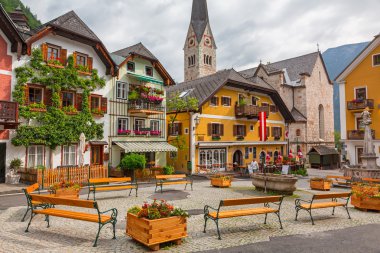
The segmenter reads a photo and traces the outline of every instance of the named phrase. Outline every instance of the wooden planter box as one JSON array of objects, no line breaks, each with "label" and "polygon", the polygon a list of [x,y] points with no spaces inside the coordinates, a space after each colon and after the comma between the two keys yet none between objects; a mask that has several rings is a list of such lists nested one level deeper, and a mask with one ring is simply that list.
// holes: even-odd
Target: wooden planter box
[{"label": "wooden planter box", "polygon": [[365,211],[370,210],[375,210],[380,211],[380,198],[363,198],[357,197],[354,193],[351,198],[351,204],[356,208],[361,209]]},{"label": "wooden planter box", "polygon": [[124,177],[124,171],[122,170],[117,170],[111,169],[109,175],[109,177],[121,178]]},{"label": "wooden planter box", "polygon": [[310,188],[314,190],[318,190],[329,191],[331,187],[331,182],[322,180],[318,181],[314,180],[310,180]]},{"label": "wooden planter box", "polygon": [[48,110],[45,108],[30,108],[30,111],[37,112],[45,112]]},{"label": "wooden planter box", "polygon": [[230,187],[231,185],[231,180],[223,180],[219,178],[211,178],[211,185],[215,187],[226,188]]},{"label": "wooden planter box", "polygon": [[70,188],[66,188],[64,189],[57,189],[55,192],[55,197],[65,198],[78,199],[79,197],[79,190]]},{"label": "wooden planter box", "polygon": [[160,244],[162,243],[174,241],[177,245],[181,244],[181,239],[187,237],[187,219],[182,217],[172,217],[154,220],[150,220],[143,218],[138,218],[135,214],[128,213],[126,219],[127,224],[126,228],[126,232],[129,236],[152,249],[153,250],[160,250]]}]

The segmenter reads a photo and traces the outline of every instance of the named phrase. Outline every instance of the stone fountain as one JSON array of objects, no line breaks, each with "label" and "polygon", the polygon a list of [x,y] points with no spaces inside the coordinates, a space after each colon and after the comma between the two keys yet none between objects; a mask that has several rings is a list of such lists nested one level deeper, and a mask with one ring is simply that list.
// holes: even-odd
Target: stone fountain
[{"label": "stone fountain", "polygon": [[361,114],[362,119],[362,123],[365,127],[364,138],[364,146],[363,153],[361,157],[362,161],[362,165],[359,167],[354,167],[344,168],[344,175],[352,177],[354,181],[358,181],[362,178],[380,178],[380,167],[376,163],[377,157],[375,152],[375,148],[373,142],[372,131],[370,127],[372,123],[371,116],[368,106]]}]

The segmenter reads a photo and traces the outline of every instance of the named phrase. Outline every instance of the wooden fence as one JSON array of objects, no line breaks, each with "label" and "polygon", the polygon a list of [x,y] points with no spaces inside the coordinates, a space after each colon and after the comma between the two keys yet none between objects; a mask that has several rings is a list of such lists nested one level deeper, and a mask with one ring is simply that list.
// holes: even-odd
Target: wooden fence
[{"label": "wooden fence", "polygon": [[70,167],[72,168],[60,168],[52,169],[38,170],[37,175],[37,181],[44,189],[49,188],[52,184],[61,182],[63,181],[76,183],[82,185],[87,185],[89,178],[108,178],[108,168],[101,166]]}]

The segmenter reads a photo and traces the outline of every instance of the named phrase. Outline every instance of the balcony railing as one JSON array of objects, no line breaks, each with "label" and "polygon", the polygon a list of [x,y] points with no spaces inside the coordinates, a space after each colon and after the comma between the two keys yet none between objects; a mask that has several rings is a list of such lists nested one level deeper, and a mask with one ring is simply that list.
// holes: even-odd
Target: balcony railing
[{"label": "balcony railing", "polygon": [[159,104],[142,101],[130,101],[132,102],[128,102],[128,111],[131,113],[136,113],[155,114],[161,114],[165,112],[165,106],[164,108],[160,102]]},{"label": "balcony railing", "polygon": [[18,105],[16,102],[4,101],[0,101],[0,125],[4,125],[4,129],[13,129],[17,128],[18,122]]},{"label": "balcony railing", "polygon": [[258,118],[260,112],[264,111],[265,113],[266,111],[267,117],[268,117],[270,110],[269,111],[269,106],[261,106],[261,107],[254,105],[236,105],[235,108],[235,113],[236,117],[241,118],[245,117],[248,118]]},{"label": "balcony railing", "polygon": [[372,99],[366,99],[364,100],[358,100],[348,101],[347,104],[347,109],[350,110],[363,110],[367,107],[369,107],[369,109],[374,109],[374,100]]},{"label": "balcony railing", "polygon": [[[364,140],[364,130],[349,130],[347,133],[347,138],[350,140]],[[375,130],[372,130],[372,138],[375,139]]]},{"label": "balcony railing", "polygon": [[142,128],[144,129],[136,130],[118,130],[118,135],[121,136],[137,137],[154,138],[164,138],[164,131],[152,130],[149,128]]}]

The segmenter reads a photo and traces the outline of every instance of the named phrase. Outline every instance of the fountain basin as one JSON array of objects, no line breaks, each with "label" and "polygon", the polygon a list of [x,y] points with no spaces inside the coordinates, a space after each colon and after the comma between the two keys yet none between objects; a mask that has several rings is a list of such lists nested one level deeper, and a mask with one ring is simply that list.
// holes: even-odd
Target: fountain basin
[{"label": "fountain basin", "polygon": [[282,175],[266,173],[267,174],[261,173],[257,173],[253,175],[252,176],[252,184],[258,189],[265,189],[265,185],[266,183],[266,188],[267,190],[276,192],[287,195],[292,195],[295,190],[296,190],[296,186],[295,185],[298,180],[298,178],[294,176],[288,175]]}]

